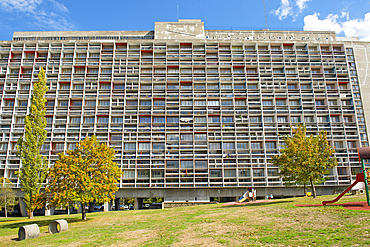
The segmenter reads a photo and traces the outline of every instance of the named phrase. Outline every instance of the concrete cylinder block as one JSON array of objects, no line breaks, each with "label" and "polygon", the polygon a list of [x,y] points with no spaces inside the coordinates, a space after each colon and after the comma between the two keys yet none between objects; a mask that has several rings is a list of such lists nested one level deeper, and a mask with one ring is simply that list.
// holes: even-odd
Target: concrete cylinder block
[{"label": "concrete cylinder block", "polygon": [[57,220],[53,221],[49,224],[49,232],[53,234],[55,233],[59,233],[63,231],[67,231],[68,229],[68,222],[66,220],[62,219],[61,220]]},{"label": "concrete cylinder block", "polygon": [[38,225],[36,224],[32,224],[30,225],[22,226],[19,228],[18,235],[19,240],[23,240],[28,239],[35,238],[39,237],[40,234],[40,230]]}]

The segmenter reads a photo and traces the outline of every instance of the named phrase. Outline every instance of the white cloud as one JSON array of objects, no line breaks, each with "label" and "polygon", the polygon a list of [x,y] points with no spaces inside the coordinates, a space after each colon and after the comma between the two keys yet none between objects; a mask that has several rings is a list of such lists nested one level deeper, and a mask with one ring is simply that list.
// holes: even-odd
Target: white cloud
[{"label": "white cloud", "polygon": [[290,2],[289,0],[281,0],[281,4],[279,8],[275,10],[273,10],[270,12],[277,16],[281,20],[287,18],[288,16],[292,16],[293,20],[294,21],[299,14],[303,12],[303,11],[307,6],[306,2],[312,1],[310,0],[294,0]]},{"label": "white cloud", "polygon": [[0,0],[0,4],[3,9],[3,10],[10,11],[29,12],[34,12],[36,8],[40,3],[41,5],[42,0]]},{"label": "white cloud", "polygon": [[[349,20],[349,14],[343,14],[342,10],[342,14],[339,18],[339,15],[330,14],[324,19],[319,19],[319,14],[315,13],[312,15],[308,15],[304,17],[304,30],[326,30],[335,31],[337,34],[344,33],[345,36],[350,37],[359,37],[360,40],[365,40],[370,41],[370,12],[365,14],[364,19],[357,19]],[[342,18],[346,19],[343,21],[339,20]]]},{"label": "white cloud", "polygon": [[310,0],[296,0],[296,4],[299,9],[300,13],[307,7],[306,2],[312,1]]},{"label": "white cloud", "polygon": [[66,14],[70,13],[69,12],[68,8],[55,0],[0,0],[1,11],[8,12],[19,12],[21,18],[25,16],[21,13],[26,14],[27,20],[31,22],[33,26],[37,26],[43,30],[58,30],[62,31],[67,30],[71,30],[75,29],[75,25],[70,21],[68,20],[69,18]]}]

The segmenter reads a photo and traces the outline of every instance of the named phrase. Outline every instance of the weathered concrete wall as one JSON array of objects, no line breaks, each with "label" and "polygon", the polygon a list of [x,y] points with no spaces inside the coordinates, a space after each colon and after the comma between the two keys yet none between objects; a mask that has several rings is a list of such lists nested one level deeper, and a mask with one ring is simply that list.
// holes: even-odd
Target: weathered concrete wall
[{"label": "weathered concrete wall", "polygon": [[204,28],[204,23],[199,20],[195,19],[189,20],[183,19],[185,20],[179,20],[179,22],[155,22],[155,33],[154,35],[155,39],[173,40],[200,39],[205,39]]}]

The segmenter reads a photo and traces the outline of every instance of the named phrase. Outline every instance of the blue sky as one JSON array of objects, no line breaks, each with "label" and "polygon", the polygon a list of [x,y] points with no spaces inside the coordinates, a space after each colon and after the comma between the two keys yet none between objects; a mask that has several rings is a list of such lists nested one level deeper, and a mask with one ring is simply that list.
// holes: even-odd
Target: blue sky
[{"label": "blue sky", "polygon": [[[0,40],[11,40],[14,31],[55,31],[74,30],[78,31],[101,30],[154,30],[154,21],[177,21],[177,14],[180,19],[201,19],[205,24],[205,29],[260,29],[265,27],[263,0],[241,0],[237,1],[231,0],[226,1],[212,0],[155,0],[147,1],[123,0],[119,1],[105,0],[74,1],[64,0],[0,0]],[[370,41],[370,0],[348,0],[344,1],[336,0],[265,0],[268,26],[272,29],[299,30],[334,30],[341,36],[353,36]]]}]

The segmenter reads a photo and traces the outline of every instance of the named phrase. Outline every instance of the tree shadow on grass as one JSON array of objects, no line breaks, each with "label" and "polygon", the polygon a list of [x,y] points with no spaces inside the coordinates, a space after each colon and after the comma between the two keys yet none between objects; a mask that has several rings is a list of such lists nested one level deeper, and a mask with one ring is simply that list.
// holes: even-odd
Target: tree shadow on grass
[{"label": "tree shadow on grass", "polygon": [[248,206],[246,207],[255,206],[262,206],[278,204],[289,203],[294,202],[292,201],[275,201],[277,202],[272,201],[270,202],[253,203],[247,204],[248,203],[241,204],[227,205],[227,207],[244,207]]},{"label": "tree shadow on grass", "polygon": [[[25,225],[36,224],[40,227],[47,226],[53,221],[57,219],[51,219],[49,220],[36,220],[24,221],[15,223],[5,224],[0,225],[0,229],[11,229],[18,228]],[[93,218],[89,218],[85,221],[81,219],[74,218],[66,219],[66,220],[70,225],[70,223],[81,222],[87,222]]]}]

